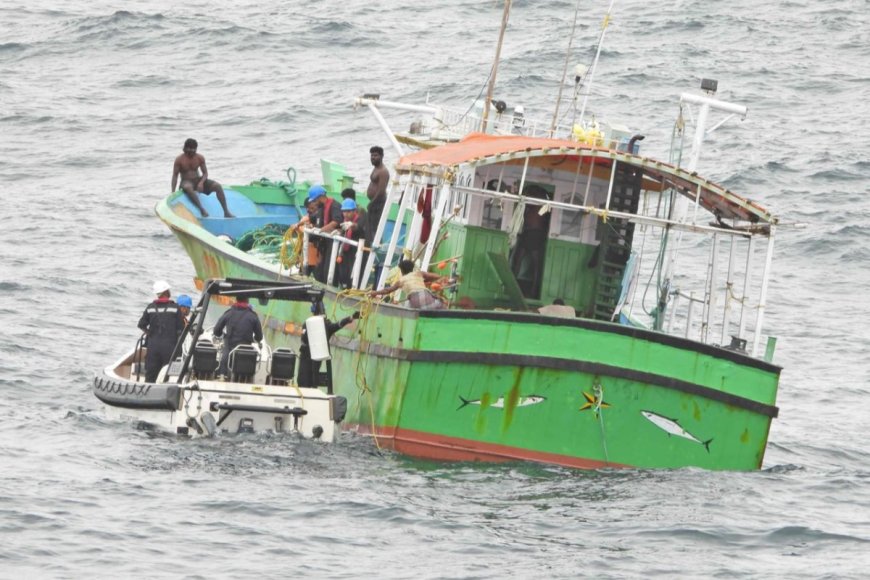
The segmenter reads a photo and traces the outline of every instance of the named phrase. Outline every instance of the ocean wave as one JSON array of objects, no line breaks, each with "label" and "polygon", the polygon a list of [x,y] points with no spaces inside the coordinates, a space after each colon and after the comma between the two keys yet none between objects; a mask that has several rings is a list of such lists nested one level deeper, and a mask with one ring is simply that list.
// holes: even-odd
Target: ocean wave
[{"label": "ocean wave", "polygon": [[10,42],[5,43],[0,43],[0,55],[6,56],[10,54],[19,53],[24,52],[32,46],[28,43]]},{"label": "ocean wave", "polygon": [[844,541],[862,543],[870,543],[870,538],[861,536],[829,532],[815,528],[804,526],[784,526],[779,528],[771,530],[764,534],[762,540],[765,542],[771,541],[775,543],[779,543],[790,544],[794,542],[840,542]]},{"label": "ocean wave", "polygon": [[123,10],[117,10],[111,14],[87,16],[71,20],[68,24],[69,29],[82,33],[117,33],[119,28],[142,26],[147,26],[152,30],[159,29],[161,23],[169,21],[162,13],[147,14],[147,13]]}]

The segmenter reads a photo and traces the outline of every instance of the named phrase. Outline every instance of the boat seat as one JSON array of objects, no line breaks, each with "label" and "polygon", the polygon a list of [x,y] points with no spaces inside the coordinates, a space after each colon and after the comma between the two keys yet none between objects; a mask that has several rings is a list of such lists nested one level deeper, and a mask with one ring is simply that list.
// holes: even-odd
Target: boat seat
[{"label": "boat seat", "polygon": [[296,360],[296,353],[292,350],[288,348],[278,348],[273,351],[269,371],[270,382],[273,384],[286,384],[292,380],[295,374]]},{"label": "boat seat", "polygon": [[199,340],[194,347],[193,362],[193,370],[197,377],[205,380],[212,379],[217,371],[218,367],[218,352],[216,347],[208,340]]},{"label": "boat seat", "polygon": [[257,370],[258,351],[251,344],[242,344],[235,347],[230,353],[228,363],[231,379],[233,382],[251,382]]}]

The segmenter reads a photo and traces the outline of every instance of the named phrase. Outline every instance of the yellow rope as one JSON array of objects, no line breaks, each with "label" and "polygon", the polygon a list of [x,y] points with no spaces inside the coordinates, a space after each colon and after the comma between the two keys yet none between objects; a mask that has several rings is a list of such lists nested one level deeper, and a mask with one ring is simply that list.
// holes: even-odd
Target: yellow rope
[{"label": "yellow rope", "polygon": [[[279,257],[279,262],[280,266],[289,270],[292,266],[296,266],[301,269],[302,265],[302,251],[304,243],[304,234],[301,228],[296,226],[288,228],[283,237]],[[292,248],[292,252],[288,252],[288,248]]]},{"label": "yellow rope", "polygon": [[[377,448],[381,449],[377,434],[372,388],[368,385],[366,376],[367,368],[367,359],[364,360],[363,351],[367,344],[371,342],[368,337],[369,329],[369,323],[377,312],[378,304],[369,295],[368,290],[347,289],[338,293],[336,301],[333,305],[332,318],[336,317],[339,305],[344,309],[358,308],[360,315],[358,321],[357,331],[359,335],[357,357],[355,368],[355,382],[360,398],[366,396],[369,410],[371,431]],[[356,301],[355,305],[347,304],[350,300]]]}]

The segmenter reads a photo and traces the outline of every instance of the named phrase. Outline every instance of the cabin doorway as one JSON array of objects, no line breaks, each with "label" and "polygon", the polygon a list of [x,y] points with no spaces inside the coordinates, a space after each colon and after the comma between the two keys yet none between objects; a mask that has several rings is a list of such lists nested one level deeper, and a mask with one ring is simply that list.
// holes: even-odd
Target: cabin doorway
[{"label": "cabin doorway", "polygon": [[[546,252],[550,223],[550,212],[545,212],[542,216],[540,211],[543,206],[535,204],[526,204],[524,210],[522,228],[517,238],[517,242],[511,253],[511,270],[525,298],[534,299],[540,299]],[[525,196],[533,198],[551,200],[552,196],[548,191],[539,185],[530,184],[525,187],[523,192]]]}]

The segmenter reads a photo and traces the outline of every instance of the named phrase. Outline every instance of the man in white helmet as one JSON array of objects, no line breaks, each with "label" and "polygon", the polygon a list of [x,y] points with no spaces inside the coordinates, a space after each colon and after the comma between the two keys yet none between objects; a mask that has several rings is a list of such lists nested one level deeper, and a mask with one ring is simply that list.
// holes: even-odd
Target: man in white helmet
[{"label": "man in white helmet", "polygon": [[145,363],[145,381],[149,383],[155,383],[162,367],[170,363],[172,353],[179,338],[184,328],[184,319],[178,305],[170,299],[170,287],[168,283],[162,280],[154,283],[153,291],[158,297],[148,305],[139,321],[138,326],[146,335],[146,341],[147,351]]}]

